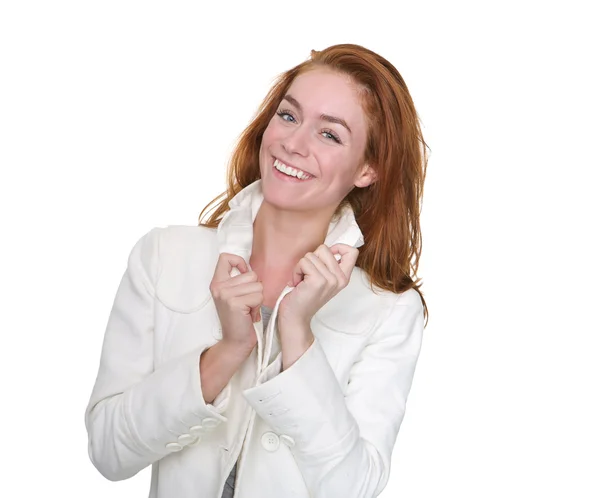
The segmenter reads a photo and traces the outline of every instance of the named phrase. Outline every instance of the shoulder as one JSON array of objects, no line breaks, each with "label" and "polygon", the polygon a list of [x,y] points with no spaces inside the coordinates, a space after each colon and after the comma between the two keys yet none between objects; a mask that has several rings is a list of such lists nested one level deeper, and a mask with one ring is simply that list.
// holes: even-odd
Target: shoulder
[{"label": "shoulder", "polygon": [[205,256],[216,250],[216,230],[202,226],[182,225],[169,225],[165,226],[156,226],[139,237],[132,251],[135,256],[141,257],[143,263],[154,268],[155,277],[165,265],[185,262],[198,259],[198,255]]},{"label": "shoulder", "polygon": [[420,294],[413,288],[407,290],[400,293],[396,293],[386,290],[381,289],[376,286],[371,286],[371,282],[368,273],[359,267],[355,267],[348,287],[352,286],[352,290],[355,295],[362,300],[367,299],[378,302],[383,307],[391,312],[393,308],[400,307],[406,307],[418,310],[423,310],[423,306]]},{"label": "shoulder", "polygon": [[394,307],[406,307],[413,310],[423,312],[424,308],[421,296],[418,291],[413,288],[411,288],[399,294],[392,294],[395,296],[395,300]]},{"label": "shoulder", "polygon": [[416,290],[411,289],[399,294],[371,286],[368,274],[361,268],[355,266],[348,285],[321,308],[315,318],[334,331],[355,335],[367,335],[373,332],[389,319],[397,320],[400,315],[407,316],[406,311],[413,315],[423,311],[420,295]]},{"label": "shoulder", "polygon": [[181,225],[156,226],[142,236],[137,245],[144,254],[143,258],[151,265],[152,278],[156,297],[169,309],[180,312],[191,312],[202,307],[211,295],[206,281],[210,282],[215,267],[211,262],[218,257],[218,251],[216,230],[203,226]]},{"label": "shoulder", "polygon": [[165,226],[156,226],[141,235],[138,239],[136,244],[148,250],[151,248],[156,251],[165,250],[173,250],[177,247],[185,251],[187,244],[195,244],[204,242],[208,242],[216,237],[216,230],[204,226],[186,225],[167,225]]},{"label": "shoulder", "polygon": [[177,258],[185,258],[197,256],[198,252],[203,253],[209,252],[216,249],[216,230],[204,226],[184,225],[167,225],[169,226],[159,227],[153,229],[158,231],[159,242],[158,243],[159,256],[162,262],[166,258],[176,257]]}]

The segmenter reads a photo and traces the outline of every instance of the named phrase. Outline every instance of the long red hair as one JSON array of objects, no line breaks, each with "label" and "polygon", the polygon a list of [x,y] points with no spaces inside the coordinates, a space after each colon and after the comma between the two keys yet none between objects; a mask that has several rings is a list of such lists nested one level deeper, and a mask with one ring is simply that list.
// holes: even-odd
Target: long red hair
[{"label": "long red hair", "polygon": [[[421,288],[422,282],[417,276],[422,243],[420,224],[420,213],[427,166],[427,145],[423,137],[417,112],[404,80],[396,68],[377,53],[356,44],[337,44],[320,51],[312,50],[309,59],[279,75],[263,101],[250,125],[241,134],[235,146],[229,162],[227,174],[227,190],[212,200],[199,215],[199,225],[216,229],[222,217],[229,209],[228,203],[237,193],[260,178],[259,151],[263,134],[283,98],[296,76],[313,69],[326,68],[349,76],[356,85],[368,123],[367,143],[362,160],[372,166],[377,173],[377,180],[366,188],[354,188],[340,204],[334,216],[348,203],[352,206],[358,224],[364,236],[364,245],[360,247],[356,265],[369,275],[371,286],[397,293],[413,288],[419,293],[424,307],[424,316],[428,321],[428,310]],[[206,222],[201,218],[211,205],[219,201]]]}]

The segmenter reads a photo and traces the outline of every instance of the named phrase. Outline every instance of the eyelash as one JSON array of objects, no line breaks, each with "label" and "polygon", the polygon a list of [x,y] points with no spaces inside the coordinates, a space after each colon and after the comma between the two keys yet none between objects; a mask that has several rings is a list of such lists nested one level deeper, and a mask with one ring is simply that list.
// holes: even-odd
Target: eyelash
[{"label": "eyelash", "polygon": [[[340,144],[342,143],[339,137],[333,132],[329,130],[322,130],[332,136],[333,140],[337,143]],[[285,114],[292,116],[290,117],[294,117],[291,111],[283,109],[283,110],[277,112],[278,117],[279,116],[286,121],[283,117]]]}]

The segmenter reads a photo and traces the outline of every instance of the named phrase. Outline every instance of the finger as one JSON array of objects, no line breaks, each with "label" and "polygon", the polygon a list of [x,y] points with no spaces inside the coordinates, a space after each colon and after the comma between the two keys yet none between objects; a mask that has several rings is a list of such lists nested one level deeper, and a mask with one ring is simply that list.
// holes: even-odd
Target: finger
[{"label": "finger", "polygon": [[258,276],[255,271],[250,270],[250,271],[241,274],[219,283],[220,288],[223,289],[230,287],[238,286],[244,284],[254,282],[258,282],[259,280]]},{"label": "finger", "polygon": [[261,306],[264,298],[262,291],[258,292],[254,292],[243,296],[239,296],[231,300],[233,306],[239,309],[244,309],[248,314],[254,309]]},{"label": "finger", "polygon": [[291,286],[295,287],[302,281],[304,277],[304,273],[303,273],[301,268],[301,264],[302,258],[296,265],[293,270],[292,273],[292,279],[290,283]]},{"label": "finger", "polygon": [[252,308],[251,314],[252,320],[254,323],[260,321],[262,317],[261,316],[261,307],[259,306]]},{"label": "finger", "polygon": [[[337,287],[338,283],[338,279],[344,275],[340,275],[341,271],[339,268],[334,268],[335,273],[332,272],[329,267],[332,263],[328,260],[327,264],[318,256],[314,253],[307,253],[305,257],[306,257],[313,263],[315,267],[331,287]],[[333,255],[330,254],[331,260],[332,258],[336,267],[338,266]],[[326,258],[326,254],[321,252],[322,256]],[[328,248],[324,250],[328,252]]]},{"label": "finger", "polygon": [[321,244],[314,253],[325,265],[330,273],[334,275],[338,281],[341,279],[345,279],[345,275],[340,267],[339,263],[337,258],[341,259],[341,255],[338,254],[334,255],[329,248],[325,244]]},{"label": "finger", "polygon": [[239,297],[246,296],[250,294],[263,291],[263,284],[260,282],[251,282],[253,283],[248,283],[226,288],[221,290],[220,295],[221,299],[226,300],[233,300]]},{"label": "finger", "polygon": [[345,244],[334,244],[330,249],[333,255],[339,254],[341,256],[341,260],[339,261],[339,265],[343,272],[346,277],[349,278],[357,260],[360,251],[356,248]]},{"label": "finger", "polygon": [[264,299],[262,292],[256,292],[245,296],[236,298],[233,302],[233,305],[237,308],[242,309],[244,313],[250,316],[253,322],[257,322],[260,316],[260,309]]},{"label": "finger", "polygon": [[292,282],[294,287],[302,281],[308,276],[315,278],[324,278],[312,262],[312,261],[305,257],[303,257],[297,264],[293,271]]},{"label": "finger", "polygon": [[231,278],[231,270],[236,267],[241,273],[245,273],[249,270],[244,259],[240,256],[228,253],[221,253],[217,262],[214,275],[213,280],[221,282]]}]

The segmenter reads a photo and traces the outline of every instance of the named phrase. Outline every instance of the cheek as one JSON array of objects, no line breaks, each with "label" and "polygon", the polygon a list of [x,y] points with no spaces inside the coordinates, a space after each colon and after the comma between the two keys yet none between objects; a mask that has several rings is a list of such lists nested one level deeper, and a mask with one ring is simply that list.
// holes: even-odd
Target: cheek
[{"label": "cheek", "polygon": [[335,153],[338,151],[333,151],[330,153],[321,154],[320,163],[324,174],[335,183],[346,184],[352,176],[349,161],[345,154]]},{"label": "cheek", "polygon": [[265,130],[263,134],[263,138],[262,139],[265,145],[268,146],[270,145],[279,138],[281,134],[278,127],[276,122],[272,119]]}]

